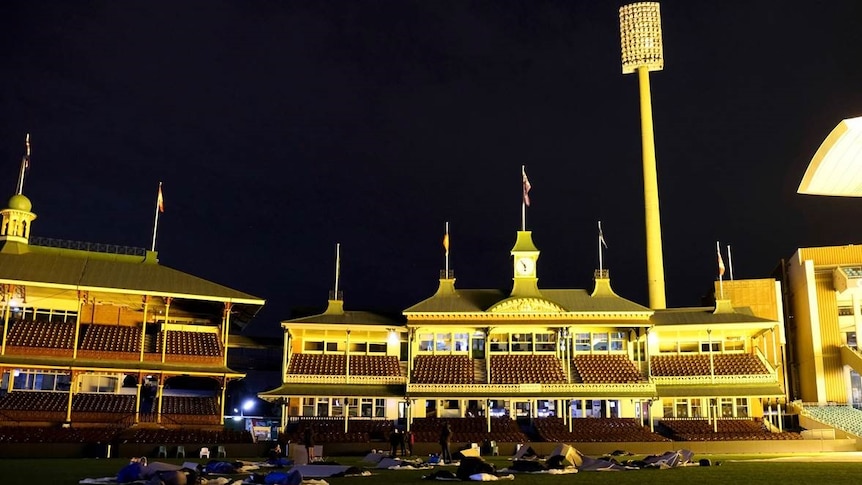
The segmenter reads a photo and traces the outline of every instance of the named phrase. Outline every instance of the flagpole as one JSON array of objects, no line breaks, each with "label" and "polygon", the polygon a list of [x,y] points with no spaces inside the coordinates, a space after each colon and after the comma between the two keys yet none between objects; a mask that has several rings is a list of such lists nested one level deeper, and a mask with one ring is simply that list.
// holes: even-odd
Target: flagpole
[{"label": "flagpole", "polygon": [[599,266],[599,270],[600,276],[603,272],[603,254],[602,247],[604,240],[601,225],[601,221],[598,221],[598,250]]},{"label": "flagpole", "polygon": [[161,206],[162,194],[161,187],[162,189],[162,182],[159,182],[159,189],[155,206],[155,212],[153,234],[151,251],[155,252],[156,236],[160,210]]},{"label": "flagpole", "polygon": [[28,168],[30,156],[30,136],[28,132],[25,137],[25,156],[22,158],[19,176],[17,189],[16,194],[21,195],[23,191],[23,186],[25,174],[26,169]]},{"label": "flagpole", "polygon": [[723,283],[724,265],[721,257],[720,250],[720,245],[718,241],[716,241],[716,248],[718,256],[719,270],[720,294],[720,299],[724,299],[723,287]]},{"label": "flagpole", "polygon": [[528,194],[531,188],[531,186],[526,174],[525,165],[522,165],[522,186],[523,190],[522,205],[522,231],[526,231],[526,207],[530,205],[529,198]]},{"label": "flagpole", "polygon": [[522,199],[522,225],[521,230],[526,231],[525,225],[526,215],[526,199],[527,195],[526,188],[526,180],[525,167],[526,166],[522,165],[522,181],[523,189],[524,193]]},{"label": "flagpole", "polygon": [[340,243],[336,243],[336,257],[335,272],[335,276],[334,293],[333,300],[339,300],[338,292],[340,273]]},{"label": "flagpole", "polygon": [[449,223],[447,220],[445,223],[444,247],[445,249],[445,279],[449,279],[449,262],[450,264],[449,257]]},{"label": "flagpole", "polygon": [[731,252],[731,245],[728,244],[727,246],[728,262],[730,278],[730,280],[734,280],[733,273],[733,266]]}]

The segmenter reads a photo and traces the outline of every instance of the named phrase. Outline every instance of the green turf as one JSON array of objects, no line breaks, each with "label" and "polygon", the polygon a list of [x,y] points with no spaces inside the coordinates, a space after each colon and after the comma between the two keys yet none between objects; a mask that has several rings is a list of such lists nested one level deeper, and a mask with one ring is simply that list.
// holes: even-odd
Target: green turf
[{"label": "green turf", "polygon": [[[667,470],[643,470],[619,472],[583,472],[567,475],[515,474],[515,483],[522,485],[542,485],[588,483],[592,485],[618,485],[659,483],[663,485],[766,484],[812,483],[825,485],[859,483],[862,476],[862,463],[830,463],[760,462],[749,459],[765,457],[761,455],[734,456],[708,456],[713,463],[720,462],[721,466],[680,468]],[[77,484],[81,479],[113,476],[129,460],[119,459],[0,459],[0,466],[5,471],[2,485],[35,484],[66,485]],[[420,480],[423,476],[429,474],[429,470],[403,471],[378,470],[372,469],[372,477],[326,478],[333,485],[385,483],[389,485],[431,483]],[[333,459],[344,465],[361,465],[358,457],[345,457]],[[505,458],[491,456],[490,460],[500,469],[512,463]],[[183,460],[167,459],[162,461],[180,464]]]}]

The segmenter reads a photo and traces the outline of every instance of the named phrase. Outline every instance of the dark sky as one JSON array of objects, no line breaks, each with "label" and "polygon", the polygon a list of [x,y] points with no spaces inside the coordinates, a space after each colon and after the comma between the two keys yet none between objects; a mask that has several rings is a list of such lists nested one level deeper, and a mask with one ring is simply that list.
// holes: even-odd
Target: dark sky
[{"label": "dark sky", "polygon": [[[347,309],[403,309],[433,294],[443,262],[443,222],[451,221],[451,262],[460,288],[511,288],[510,251],[520,224],[520,166],[525,163],[533,188],[527,223],[542,254],[538,267],[541,288],[591,288],[596,257],[596,221],[602,219],[613,286],[620,295],[647,305],[637,77],[621,75],[617,5],[610,1],[212,1],[76,2],[8,1],[0,3],[0,192],[14,193],[25,133],[32,134],[32,165],[24,187],[38,216],[32,235],[145,247],[150,247],[157,184],[163,180],[166,210],[160,222],[157,246],[161,263],[267,299],[252,329],[263,334],[300,307],[323,307],[333,283],[335,243],[342,243],[342,287]],[[841,119],[862,115],[862,1],[717,2],[663,1],[665,70],[651,75],[668,301],[669,306],[697,305],[716,277],[715,241],[732,245],[736,278],[765,277],[798,247],[859,242],[862,201],[801,196],[795,193],[806,166],[822,140]]]}]

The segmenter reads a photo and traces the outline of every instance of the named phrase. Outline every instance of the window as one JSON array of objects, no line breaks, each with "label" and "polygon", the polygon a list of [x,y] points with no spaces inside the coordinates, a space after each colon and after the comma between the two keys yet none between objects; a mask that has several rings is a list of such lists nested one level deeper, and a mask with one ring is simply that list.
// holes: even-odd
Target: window
[{"label": "window", "polygon": [[674,400],[670,399],[662,399],[663,413],[663,418],[674,418]]},{"label": "window", "polygon": [[439,351],[447,352],[452,349],[451,340],[451,333],[438,333],[436,337],[436,350]]},{"label": "window", "polygon": [[694,418],[703,418],[702,409],[702,400],[698,398],[694,399],[691,399],[690,403],[691,417]]},{"label": "window", "polygon": [[592,344],[593,342],[592,349],[595,351],[608,351],[608,333],[593,333]]},{"label": "window", "polygon": [[532,339],[533,335],[528,333],[520,333],[518,334],[512,334],[511,339],[511,352],[532,352]]},{"label": "window", "polygon": [[420,345],[419,350],[422,351],[432,352],[433,348],[434,335],[430,333],[426,333],[424,334],[420,334],[419,337]]},{"label": "window", "polygon": [[734,351],[741,352],[745,350],[745,340],[741,337],[728,337],[724,343],[724,348],[725,352]]},{"label": "window", "polygon": [[748,398],[736,398],[736,417],[749,417],[748,408]]},{"label": "window", "polygon": [[508,334],[492,334],[489,336],[490,342],[490,352],[508,352]]},{"label": "window", "polygon": [[349,398],[345,400],[347,404],[348,408],[348,417],[355,417],[359,416],[359,400],[356,398]]},{"label": "window", "polygon": [[722,418],[730,418],[734,417],[733,408],[733,398],[721,398],[720,403],[720,412]]},{"label": "window", "polygon": [[329,416],[329,398],[323,397],[317,399],[317,409],[316,416]]},{"label": "window", "polygon": [[556,334],[554,333],[536,333],[535,336],[535,350],[538,352],[552,352],[555,350]]},{"label": "window", "polygon": [[454,333],[454,350],[458,352],[465,352],[469,350],[468,343],[468,339],[469,335],[466,333]]},{"label": "window", "polygon": [[621,351],[625,350],[625,333],[621,332],[610,332],[610,351]]},{"label": "window", "polygon": [[317,352],[322,352],[324,349],[324,342],[320,341],[305,341],[304,344],[304,351]]},{"label": "window", "polygon": [[315,416],[315,398],[303,398],[302,401],[303,406],[302,407],[302,416]]},{"label": "window", "polygon": [[688,408],[688,404],[687,400],[683,399],[676,399],[675,402],[675,406],[676,416],[674,417],[681,418],[689,418]]},{"label": "window", "polygon": [[335,416],[344,417],[344,408],[343,404],[344,404],[342,400],[338,398],[333,398],[331,408],[331,416]]},{"label": "window", "polygon": [[575,351],[579,351],[586,352],[590,351],[590,333],[575,333]]},{"label": "window", "polygon": [[[720,352],[721,348],[721,343],[713,341],[714,342],[701,342],[701,352],[706,353],[711,352],[715,353]],[[711,346],[711,351],[710,349]]]}]

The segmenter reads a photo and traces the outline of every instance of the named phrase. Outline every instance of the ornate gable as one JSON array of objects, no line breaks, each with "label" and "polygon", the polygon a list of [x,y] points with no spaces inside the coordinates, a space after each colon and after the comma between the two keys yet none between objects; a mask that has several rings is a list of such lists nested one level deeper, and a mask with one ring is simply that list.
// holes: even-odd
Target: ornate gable
[{"label": "ornate gable", "polygon": [[531,297],[517,297],[504,300],[493,306],[486,311],[490,313],[534,313],[538,314],[557,313],[564,313],[565,309],[555,303],[544,299]]}]

